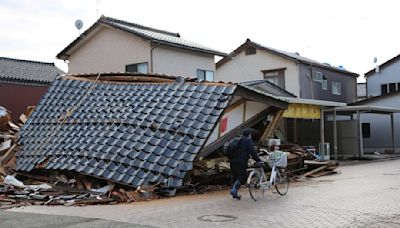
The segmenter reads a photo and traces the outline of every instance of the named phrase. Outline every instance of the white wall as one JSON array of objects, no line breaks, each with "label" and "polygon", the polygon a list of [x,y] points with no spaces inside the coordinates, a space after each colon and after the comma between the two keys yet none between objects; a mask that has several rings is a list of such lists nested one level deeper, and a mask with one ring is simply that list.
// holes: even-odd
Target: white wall
[{"label": "white wall", "polygon": [[297,64],[292,61],[286,59],[262,50],[257,49],[257,53],[253,55],[245,55],[244,51],[240,53],[225,63],[217,69],[216,80],[236,82],[240,82],[254,80],[258,80],[263,79],[263,73],[260,71],[271,69],[282,68],[286,67],[285,74],[285,89],[299,97],[300,93],[299,70]]},{"label": "white wall", "polygon": [[182,49],[166,47],[167,46],[156,46],[153,50],[153,72],[158,73],[196,78],[197,77],[196,73],[197,69],[213,71],[215,76],[215,68],[214,55],[208,54],[204,54],[196,52],[188,51]]},{"label": "white wall", "polygon": [[246,121],[258,114],[262,111],[266,109],[268,106],[262,103],[254,102],[250,101],[246,101],[246,102],[239,105],[225,113],[221,118],[220,122],[221,121],[225,118],[227,118],[227,127],[225,132],[220,132],[220,123],[217,124],[217,125],[214,129],[206,144],[205,143],[206,146],[217,140],[220,137],[226,134],[237,127],[244,123]]},{"label": "white wall", "polygon": [[[386,149],[391,149],[392,145],[391,127],[389,115],[373,114],[362,114],[361,119],[361,123],[370,123],[370,128],[371,138],[363,138],[364,147],[366,152],[378,151],[382,152]],[[373,100],[364,105],[389,107],[396,108],[400,108],[400,94],[394,94],[388,97]],[[396,147],[400,150],[400,113],[396,113],[394,119]]]},{"label": "white wall", "polygon": [[115,72],[125,72],[125,65],[144,62],[150,62],[150,43],[147,41],[126,32],[103,26],[101,26],[98,32],[92,36],[85,42],[83,44],[76,48],[76,51],[72,52],[69,59],[69,68],[68,73],[74,74],[79,73]]},{"label": "white wall", "polygon": [[381,95],[381,84],[395,83],[399,83],[400,81],[400,62],[398,61],[394,63],[393,63],[382,69],[381,68],[379,73],[374,73],[366,78],[367,84],[367,90],[368,96],[377,96]]}]

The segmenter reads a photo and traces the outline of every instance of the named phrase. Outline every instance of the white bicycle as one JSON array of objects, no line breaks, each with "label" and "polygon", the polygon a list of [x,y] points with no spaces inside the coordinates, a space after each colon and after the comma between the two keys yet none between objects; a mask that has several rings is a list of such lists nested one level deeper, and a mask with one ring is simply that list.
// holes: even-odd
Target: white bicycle
[{"label": "white bicycle", "polygon": [[268,164],[271,168],[271,172],[270,179],[268,180],[265,173],[263,165],[257,165],[249,168],[250,173],[247,179],[247,184],[249,191],[250,195],[254,201],[260,200],[263,198],[265,190],[269,190],[275,187],[276,191],[281,195],[286,195],[288,191],[289,185],[287,174],[285,167],[287,166],[287,155],[283,152],[273,152],[268,155]]}]

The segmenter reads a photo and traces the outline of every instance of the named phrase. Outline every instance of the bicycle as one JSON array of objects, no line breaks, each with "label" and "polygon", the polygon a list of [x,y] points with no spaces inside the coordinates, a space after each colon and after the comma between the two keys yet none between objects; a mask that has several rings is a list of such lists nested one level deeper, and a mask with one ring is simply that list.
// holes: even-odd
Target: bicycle
[{"label": "bicycle", "polygon": [[269,153],[267,161],[269,166],[271,167],[271,173],[269,181],[265,174],[264,165],[257,165],[253,167],[249,167],[250,174],[247,179],[247,186],[249,190],[250,195],[254,201],[260,200],[263,198],[265,190],[269,190],[275,187],[276,191],[281,195],[286,195],[288,191],[289,184],[287,174],[285,167],[287,166],[287,155],[283,152],[273,152]]}]

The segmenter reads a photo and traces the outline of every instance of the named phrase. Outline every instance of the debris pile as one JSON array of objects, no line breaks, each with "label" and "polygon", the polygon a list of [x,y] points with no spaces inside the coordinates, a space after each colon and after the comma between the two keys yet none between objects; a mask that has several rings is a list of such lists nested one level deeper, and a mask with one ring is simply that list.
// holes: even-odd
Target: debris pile
[{"label": "debris pile", "polygon": [[32,205],[56,205],[75,206],[94,204],[110,204],[128,202],[134,202],[154,199],[162,196],[155,194],[156,186],[149,186],[136,188],[118,185],[94,178],[77,174],[75,175],[59,174],[56,170],[47,174],[16,173],[13,175],[7,175],[4,179],[3,183],[0,183],[0,209],[7,209],[13,207]]},{"label": "debris pile", "polygon": [[15,154],[17,150],[17,137],[21,127],[23,126],[32,112],[34,109],[33,105],[28,107],[25,113],[21,114],[20,118],[18,123],[16,124],[11,121],[11,117],[9,111],[5,108],[0,106],[0,183],[5,177],[5,176],[11,172],[15,164]]}]

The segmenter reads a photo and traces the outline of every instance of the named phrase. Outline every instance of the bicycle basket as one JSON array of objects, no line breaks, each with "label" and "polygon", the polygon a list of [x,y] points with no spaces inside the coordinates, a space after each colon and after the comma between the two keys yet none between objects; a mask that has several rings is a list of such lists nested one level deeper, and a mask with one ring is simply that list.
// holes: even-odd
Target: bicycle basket
[{"label": "bicycle basket", "polygon": [[284,168],[287,166],[287,154],[284,152],[280,151],[276,151],[269,154],[267,160],[268,164],[271,168],[274,166]]}]

